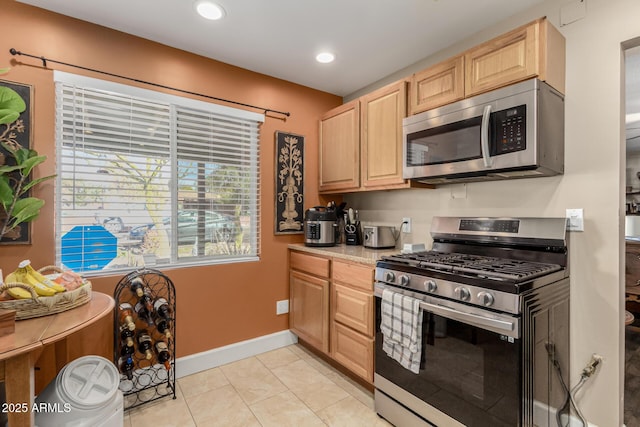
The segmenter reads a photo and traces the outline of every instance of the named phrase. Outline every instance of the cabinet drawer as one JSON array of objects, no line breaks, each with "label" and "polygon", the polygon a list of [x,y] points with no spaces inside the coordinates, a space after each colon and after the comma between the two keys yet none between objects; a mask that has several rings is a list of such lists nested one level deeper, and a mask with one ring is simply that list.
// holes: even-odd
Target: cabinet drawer
[{"label": "cabinet drawer", "polygon": [[332,296],[331,296],[333,319],[349,327],[370,337],[373,337],[374,331],[373,311],[374,307],[374,299],[373,294],[350,288],[349,287],[334,283],[332,289]]},{"label": "cabinet drawer", "polygon": [[290,268],[322,277],[328,278],[330,273],[330,261],[329,259],[306,254],[295,251],[290,251]]},{"label": "cabinet drawer", "polygon": [[373,358],[374,344],[374,340],[356,332],[336,322],[332,322],[331,341],[332,357],[338,362],[354,373],[371,383],[373,382],[373,367],[374,363]]},{"label": "cabinet drawer", "polygon": [[334,281],[338,281],[366,291],[373,291],[374,268],[373,267],[334,260],[333,265],[333,272],[332,277]]}]

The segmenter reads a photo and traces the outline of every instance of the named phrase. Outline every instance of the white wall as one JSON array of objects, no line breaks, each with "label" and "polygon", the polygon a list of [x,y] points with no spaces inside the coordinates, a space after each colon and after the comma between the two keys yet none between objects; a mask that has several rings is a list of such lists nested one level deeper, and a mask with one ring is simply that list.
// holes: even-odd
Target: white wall
[{"label": "white wall", "polygon": [[586,383],[577,398],[580,408],[591,423],[604,427],[623,425],[624,326],[623,266],[624,196],[625,174],[623,140],[623,60],[621,43],[640,36],[640,0],[587,0],[587,17],[565,26],[559,26],[560,7],[569,1],[549,0],[532,9],[393,75],[348,97],[353,98],[453,55],[467,48],[542,16],[547,16],[566,38],[565,175],[556,177],[470,184],[426,190],[422,189],[355,194],[346,196],[345,201],[359,210],[363,221],[399,225],[402,217],[409,216],[413,218],[413,233],[404,240],[431,244],[427,235],[433,215],[504,216],[565,216],[565,208],[584,208],[585,232],[571,234],[571,307],[572,385],[577,383],[581,371],[594,352],[605,358],[601,370]]}]

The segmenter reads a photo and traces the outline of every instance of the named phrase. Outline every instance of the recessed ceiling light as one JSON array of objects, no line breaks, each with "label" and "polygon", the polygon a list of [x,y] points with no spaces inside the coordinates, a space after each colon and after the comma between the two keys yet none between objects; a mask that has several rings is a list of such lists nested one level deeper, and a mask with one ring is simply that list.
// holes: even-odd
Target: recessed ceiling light
[{"label": "recessed ceiling light", "polygon": [[209,1],[196,1],[195,8],[199,15],[206,19],[213,20],[217,20],[222,18],[225,16],[225,12],[223,8],[219,5]]},{"label": "recessed ceiling light", "polygon": [[321,63],[329,63],[335,60],[335,55],[329,52],[321,52],[323,53],[319,53],[316,57],[316,60]]}]

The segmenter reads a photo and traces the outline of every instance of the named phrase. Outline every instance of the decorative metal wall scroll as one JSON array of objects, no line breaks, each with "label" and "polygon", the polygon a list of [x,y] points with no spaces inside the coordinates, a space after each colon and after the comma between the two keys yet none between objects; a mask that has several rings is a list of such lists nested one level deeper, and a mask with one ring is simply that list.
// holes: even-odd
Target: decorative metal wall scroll
[{"label": "decorative metal wall scroll", "polygon": [[276,156],[275,215],[275,234],[303,234],[303,204],[304,182],[304,136],[276,131],[275,136]]}]

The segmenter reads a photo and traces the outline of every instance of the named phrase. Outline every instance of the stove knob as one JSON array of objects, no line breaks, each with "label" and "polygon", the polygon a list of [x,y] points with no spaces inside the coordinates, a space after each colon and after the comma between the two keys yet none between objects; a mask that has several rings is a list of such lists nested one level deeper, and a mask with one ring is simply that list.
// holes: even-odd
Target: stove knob
[{"label": "stove knob", "polygon": [[393,272],[388,271],[388,272],[385,273],[384,280],[387,282],[392,282],[395,280],[395,276]]},{"label": "stove knob", "polygon": [[426,280],[425,283],[427,291],[431,293],[435,293],[437,290],[437,285],[435,281],[433,280]]},{"label": "stove knob", "polygon": [[405,275],[401,275],[399,279],[400,279],[400,285],[403,286],[408,286],[410,280],[409,276]]},{"label": "stove knob", "polygon": [[460,286],[456,288],[455,287],[454,293],[456,297],[462,301],[469,301],[470,299],[470,291],[466,288]]},{"label": "stove knob", "polygon": [[493,305],[494,301],[494,297],[490,292],[480,291],[477,296],[481,304],[487,307],[489,307]]}]

